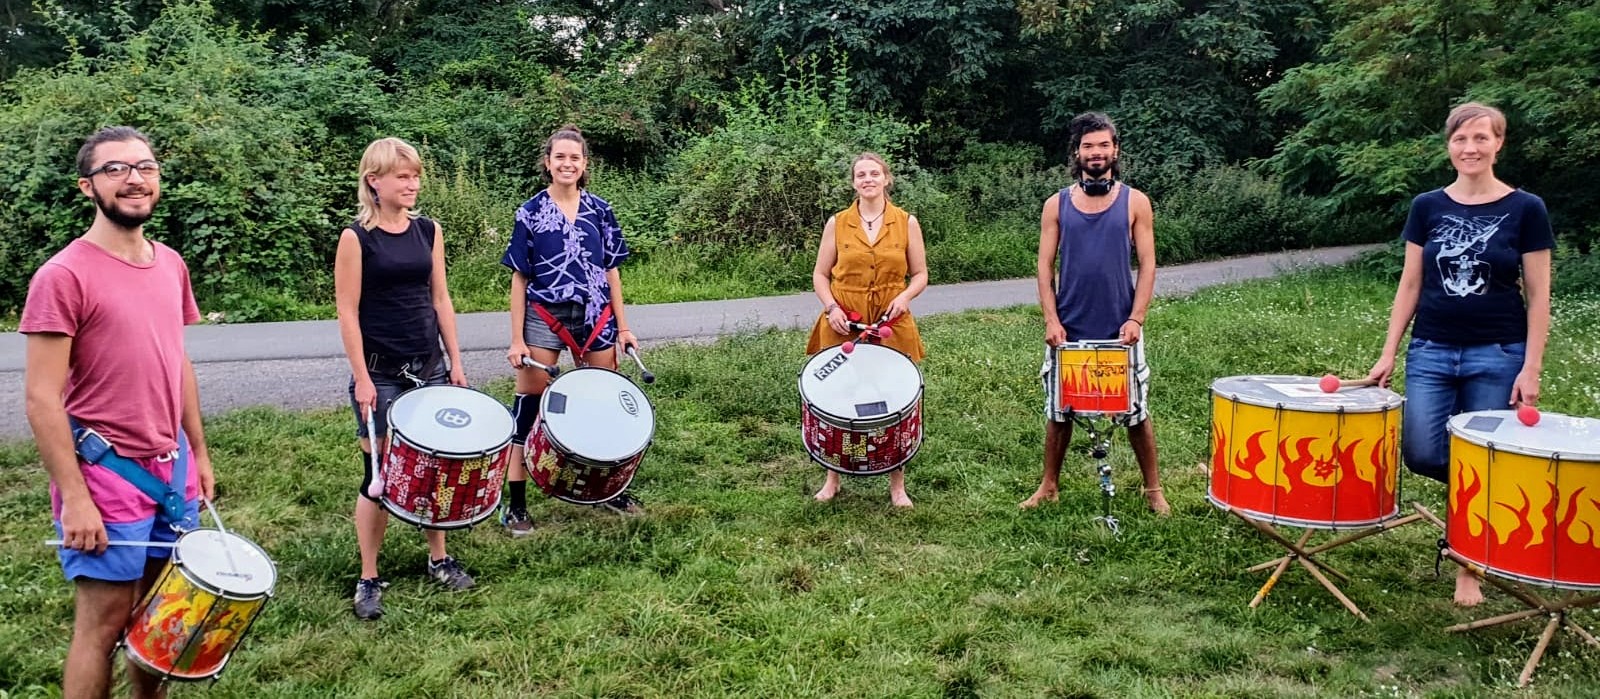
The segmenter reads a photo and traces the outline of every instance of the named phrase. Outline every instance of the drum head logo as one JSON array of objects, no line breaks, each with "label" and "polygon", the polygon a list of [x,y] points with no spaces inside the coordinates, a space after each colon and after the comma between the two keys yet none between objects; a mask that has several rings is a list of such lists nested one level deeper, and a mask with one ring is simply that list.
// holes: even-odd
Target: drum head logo
[{"label": "drum head logo", "polygon": [[436,412],[435,419],[437,423],[447,428],[457,429],[467,427],[471,422],[471,416],[466,412],[456,408],[445,408]]},{"label": "drum head logo", "polygon": [[638,412],[638,406],[636,401],[632,394],[625,391],[619,393],[619,401],[623,409],[631,416],[637,416]]}]

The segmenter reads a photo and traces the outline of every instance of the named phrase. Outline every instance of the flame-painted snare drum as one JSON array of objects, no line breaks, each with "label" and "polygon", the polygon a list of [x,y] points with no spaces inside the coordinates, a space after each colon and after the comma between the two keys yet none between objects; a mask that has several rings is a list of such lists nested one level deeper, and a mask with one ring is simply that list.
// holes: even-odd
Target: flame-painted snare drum
[{"label": "flame-painted snare drum", "polygon": [[1140,412],[1137,403],[1140,398],[1137,373],[1133,364],[1133,347],[1121,344],[1115,340],[1067,342],[1048,351],[1048,409],[1052,420],[1065,421],[1073,415],[1105,415],[1118,416]]},{"label": "flame-painted snare drum", "polygon": [[1511,410],[1469,412],[1450,418],[1450,480],[1447,535],[1448,546],[1459,555],[1500,576],[1521,581],[1571,589],[1600,589],[1600,420],[1545,413],[1535,427],[1522,425]]},{"label": "flame-painted snare drum", "polygon": [[161,576],[134,611],[123,639],[126,654],[133,663],[162,679],[205,680],[219,675],[271,596],[276,580],[275,566],[264,551],[243,537],[213,529],[199,529],[181,535]]},{"label": "flame-painted snare drum", "polygon": [[924,384],[920,370],[910,358],[892,348],[859,342],[850,354],[837,347],[824,349],[812,355],[799,373],[798,383],[802,407],[802,440],[809,455],[823,467],[848,475],[878,475],[901,467],[917,453],[924,438],[921,409]]},{"label": "flame-painted snare drum", "polygon": [[550,383],[541,400],[541,412],[526,445],[526,468],[545,494],[574,504],[597,504],[617,498],[629,486],[653,439],[655,424],[653,406],[640,388],[624,375],[605,368],[585,367],[564,373]]},{"label": "flame-painted snare drum", "polygon": [[472,526],[492,516],[499,503],[515,424],[507,408],[492,396],[473,389],[450,385],[417,387],[400,395],[390,406],[388,416],[390,430],[388,451],[384,462],[381,504],[398,518],[421,528],[446,530]]},{"label": "flame-painted snare drum", "polygon": [[1243,376],[1218,379],[1213,384],[1212,460],[1207,498],[1220,508],[1231,509],[1258,521],[1303,527],[1334,529],[1371,527],[1398,515],[1398,432],[1401,419],[1401,396],[1387,389],[1375,387],[1351,388],[1332,393],[1321,392],[1318,379],[1298,376]]}]

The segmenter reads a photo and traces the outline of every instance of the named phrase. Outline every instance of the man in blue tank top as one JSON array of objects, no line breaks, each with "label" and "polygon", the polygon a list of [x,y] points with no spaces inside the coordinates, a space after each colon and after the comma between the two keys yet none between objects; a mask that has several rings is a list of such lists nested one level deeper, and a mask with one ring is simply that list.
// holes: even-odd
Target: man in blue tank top
[{"label": "man in blue tank top", "polygon": [[[1149,369],[1144,360],[1143,325],[1153,292],[1156,266],[1151,201],[1145,194],[1118,181],[1120,141],[1114,123],[1104,114],[1090,112],[1075,117],[1068,128],[1074,155],[1070,170],[1078,182],[1047,199],[1043,207],[1037,269],[1040,300],[1044,321],[1048,371],[1051,349],[1069,341],[1114,340],[1132,347],[1129,372],[1136,384],[1130,392],[1131,411],[1122,418],[1143,477],[1143,492],[1151,509],[1165,516],[1170,510],[1160,487],[1156,443],[1147,405]],[[1037,491],[1019,506],[1032,509],[1044,501],[1057,501],[1059,473],[1072,432],[1071,414],[1047,403],[1043,477]],[[1137,252],[1138,267],[1137,284],[1130,272],[1130,250]]]}]

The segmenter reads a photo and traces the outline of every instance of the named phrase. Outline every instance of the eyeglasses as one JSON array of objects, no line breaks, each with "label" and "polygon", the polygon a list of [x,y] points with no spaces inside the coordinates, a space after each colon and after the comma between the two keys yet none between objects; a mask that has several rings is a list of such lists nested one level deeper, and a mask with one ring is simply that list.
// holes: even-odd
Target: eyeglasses
[{"label": "eyeglasses", "polygon": [[130,164],[118,161],[110,161],[88,172],[86,177],[92,177],[97,174],[103,173],[110,179],[114,181],[121,181],[126,179],[132,171],[137,170],[142,178],[148,180],[159,179],[162,166],[156,160],[146,160],[135,164]]}]

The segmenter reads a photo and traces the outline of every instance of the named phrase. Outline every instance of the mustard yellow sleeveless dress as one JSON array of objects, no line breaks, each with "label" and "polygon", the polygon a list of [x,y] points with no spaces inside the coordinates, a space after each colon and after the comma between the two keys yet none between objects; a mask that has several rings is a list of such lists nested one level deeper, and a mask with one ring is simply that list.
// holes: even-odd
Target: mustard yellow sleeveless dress
[{"label": "mustard yellow sleeveless dress", "polygon": [[[908,270],[909,214],[892,204],[887,205],[882,221],[882,228],[876,240],[869,244],[857,204],[835,215],[835,240],[837,259],[831,270],[830,291],[844,310],[859,312],[864,322],[873,322],[885,314],[891,301],[906,289]],[[926,353],[912,314],[906,313],[891,323],[892,335],[881,343],[907,355],[919,363]],[[813,328],[806,349],[808,354],[855,339],[856,334],[840,335],[829,326],[826,313],[821,313]]]}]

